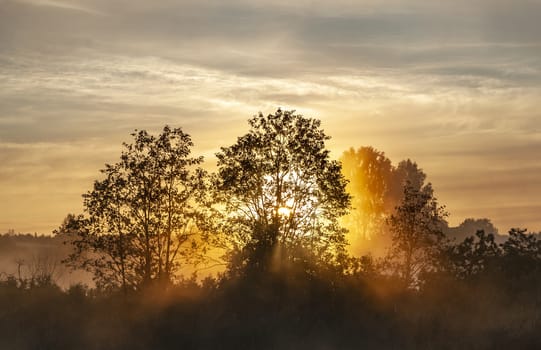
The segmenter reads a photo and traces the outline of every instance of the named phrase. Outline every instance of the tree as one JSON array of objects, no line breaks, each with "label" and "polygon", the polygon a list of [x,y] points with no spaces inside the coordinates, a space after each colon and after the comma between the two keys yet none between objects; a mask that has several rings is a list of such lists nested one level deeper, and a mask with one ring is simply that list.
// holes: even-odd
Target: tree
[{"label": "tree", "polygon": [[356,150],[352,148],[344,153],[340,159],[342,163],[343,171],[345,178],[349,180],[347,187],[347,191],[352,195],[352,210],[345,218],[351,233],[358,237],[366,240],[375,235],[382,227],[387,213],[386,206],[390,189],[390,185],[393,169],[391,162],[382,151],[380,152],[371,147],[362,147]]},{"label": "tree", "polygon": [[195,167],[202,162],[202,158],[190,156],[192,144],[191,137],[179,128],[173,129],[167,126],[157,138],[144,131],[133,132],[134,142],[129,144],[124,143],[124,150],[118,163],[106,165],[102,172],[104,179],[95,182],[92,190],[83,195],[86,216],[69,216],[58,232],[72,232],[71,242],[75,249],[70,258],[71,263],[84,267],[93,272],[98,285],[113,287],[121,286],[125,290],[134,289],[157,280],[171,282],[181,263],[193,258],[202,243],[198,223],[202,218],[202,208],[198,205],[199,199],[203,197],[205,172]]},{"label": "tree", "polygon": [[527,233],[527,229],[513,228],[509,231],[509,235],[506,241],[501,245],[503,250],[507,256],[515,258],[516,257],[523,257],[537,262],[537,263],[541,262],[541,235],[537,234]]},{"label": "tree", "polygon": [[456,279],[469,279],[482,273],[487,269],[494,266],[497,259],[501,258],[502,251],[495,241],[495,237],[493,233],[487,233],[483,230],[478,230],[474,236],[467,237],[459,244],[449,246],[446,250],[446,265],[444,269],[451,273]]},{"label": "tree", "polygon": [[400,162],[395,168],[383,152],[378,151],[372,147],[362,147],[356,150],[352,148],[344,153],[341,158],[344,176],[348,181],[347,190],[352,196],[352,209],[348,215],[344,217],[343,223],[349,231],[349,236],[351,243],[350,250],[353,254],[360,255],[368,252],[383,256],[390,244],[390,236],[386,222],[401,202],[404,195],[404,186],[409,182],[411,187],[421,189],[426,176],[416,163],[408,159]]},{"label": "tree", "polygon": [[451,238],[456,240],[459,242],[469,237],[473,234],[479,231],[483,231],[487,234],[492,234],[496,240],[503,238],[498,234],[498,230],[488,218],[474,219],[476,218],[467,218],[456,227],[449,227],[445,230],[447,235]]},{"label": "tree", "polygon": [[267,268],[271,258],[293,261],[302,259],[301,252],[309,252],[328,262],[343,253],[346,244],[345,231],[338,223],[338,218],[346,213],[351,198],[345,191],[346,181],[341,174],[341,163],[329,159],[329,152],[325,147],[325,141],[329,139],[321,129],[319,120],[304,117],[291,111],[279,111],[265,116],[259,114],[249,120],[251,130],[231,146],[222,148],[218,155],[218,170],[216,185],[227,214],[224,229],[227,247],[234,261],[234,266]]},{"label": "tree", "polygon": [[476,285],[484,284],[500,291],[504,291],[515,298],[521,298],[525,300],[533,296],[537,298],[541,289],[541,241],[536,234],[529,233],[524,229],[512,228],[504,243],[498,245],[494,234],[478,230],[475,235],[467,238],[462,242],[447,248],[443,269],[456,279],[470,282]]},{"label": "tree", "polygon": [[436,264],[436,260],[443,246],[445,236],[442,229],[446,225],[445,221],[446,213],[444,207],[439,206],[433,194],[433,190],[430,183],[419,188],[414,184],[408,181],[404,187],[404,194],[402,202],[396,209],[396,213],[389,218],[389,223],[392,235],[392,244],[388,260],[389,264],[403,281],[406,287],[412,287],[417,285],[419,274],[430,270]]},{"label": "tree", "polygon": [[[523,283],[529,286],[535,286],[537,290],[541,290],[541,235],[538,234],[528,233],[526,229],[512,228],[509,232],[507,239],[501,246],[503,253],[502,269],[507,280],[519,285]],[[521,283],[515,283],[519,280],[522,280]]]}]

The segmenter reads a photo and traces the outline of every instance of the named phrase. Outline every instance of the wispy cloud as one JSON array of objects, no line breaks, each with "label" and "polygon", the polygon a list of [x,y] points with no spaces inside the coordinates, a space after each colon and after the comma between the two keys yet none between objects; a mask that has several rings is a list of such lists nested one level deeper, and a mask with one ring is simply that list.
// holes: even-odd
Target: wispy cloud
[{"label": "wispy cloud", "polygon": [[[279,106],[323,119],[326,132],[334,137],[330,142],[334,156],[350,146],[375,145],[396,161],[409,156],[422,164],[450,209],[460,217],[469,206],[474,186],[479,205],[476,215],[491,216],[505,231],[513,215],[501,214],[505,206],[514,211],[512,190],[495,191],[494,186],[510,188],[513,180],[524,185],[519,205],[535,205],[541,193],[537,182],[517,173],[526,163],[537,168],[541,134],[541,111],[537,105],[541,89],[541,35],[537,15],[541,10],[540,2],[491,0],[439,2],[388,0],[290,1],[204,0],[150,2],[141,0],[7,0],[0,5],[0,145],[2,168],[0,172],[0,212],[10,216],[0,217],[0,232],[4,223],[23,225],[26,207],[23,198],[39,187],[40,194],[35,211],[44,206],[59,220],[71,208],[80,208],[80,194],[87,189],[101,164],[117,159],[121,144],[135,127],[157,131],[165,124],[183,126],[194,138],[197,152],[211,157],[218,147],[229,144],[246,129],[246,119],[259,111],[270,112]],[[531,229],[541,229],[539,218],[519,216]],[[483,181],[488,171],[502,180]],[[30,186],[34,177],[40,178],[38,187]],[[39,226],[40,231],[54,228]],[[503,203],[494,210],[496,201]]]},{"label": "wispy cloud", "polygon": [[66,10],[78,11],[90,14],[97,15],[103,15],[105,14],[89,7],[87,7],[77,3],[76,1],[72,1],[66,2],[67,1],[49,0],[15,0],[13,1],[24,3],[40,6],[46,6]]}]

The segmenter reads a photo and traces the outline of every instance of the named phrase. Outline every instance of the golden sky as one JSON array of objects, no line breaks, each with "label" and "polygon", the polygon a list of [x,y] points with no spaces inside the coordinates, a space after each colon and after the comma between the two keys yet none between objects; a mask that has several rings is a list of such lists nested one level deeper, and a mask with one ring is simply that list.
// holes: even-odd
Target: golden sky
[{"label": "golden sky", "polygon": [[443,2],[412,0],[337,1],[309,0],[287,1],[209,0],[177,1],[117,0],[0,0],[0,232],[14,231],[50,233],[68,212],[81,212],[81,194],[89,189],[104,163],[117,161],[123,141],[129,141],[129,134],[134,128],[158,131],[165,125],[180,126],[193,137],[196,154],[204,155],[211,165],[219,146],[227,146],[247,130],[247,119],[258,112],[271,113],[280,107],[321,119],[335,158],[346,148],[370,145],[386,153],[395,164],[408,157],[418,162],[433,184],[440,203],[448,206],[451,224],[457,224],[467,217],[490,217],[502,233],[515,226],[541,231],[541,48],[540,1],[462,0]]}]

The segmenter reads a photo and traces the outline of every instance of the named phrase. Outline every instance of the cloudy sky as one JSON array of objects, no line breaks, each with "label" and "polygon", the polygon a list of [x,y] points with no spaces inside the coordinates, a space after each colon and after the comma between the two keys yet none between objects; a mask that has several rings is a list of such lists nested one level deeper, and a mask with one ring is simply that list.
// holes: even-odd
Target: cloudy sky
[{"label": "cloudy sky", "polygon": [[180,126],[194,138],[197,153],[205,156],[210,165],[219,146],[229,145],[248,128],[246,120],[259,111],[270,113],[280,107],[321,119],[326,133],[333,137],[329,144],[335,158],[346,148],[370,145],[386,153],[395,163],[408,157],[418,162],[434,185],[438,199],[451,213],[450,222],[455,225],[467,217],[489,217],[503,233],[514,225],[541,231],[541,43],[540,0],[459,0],[442,2],[414,0],[295,0],[195,0],[191,1],[101,0],[0,0],[0,233],[9,230],[48,233],[57,226],[68,212],[81,212],[81,194],[89,189],[104,163],[116,161],[133,128],[157,131],[164,125]]}]

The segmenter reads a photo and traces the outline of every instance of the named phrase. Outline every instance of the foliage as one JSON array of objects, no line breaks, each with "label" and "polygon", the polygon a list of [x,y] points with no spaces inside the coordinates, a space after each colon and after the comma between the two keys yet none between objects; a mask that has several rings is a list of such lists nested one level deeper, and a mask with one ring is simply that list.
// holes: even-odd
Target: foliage
[{"label": "foliage", "polygon": [[353,255],[358,256],[369,253],[378,256],[383,256],[390,245],[390,235],[386,222],[403,199],[403,188],[408,181],[414,188],[420,188],[423,184],[426,176],[416,163],[408,159],[401,162],[395,167],[384,153],[377,150],[372,147],[361,147],[357,149],[351,148],[342,154],[340,159],[344,176],[348,181],[347,190],[352,197],[352,210],[343,218],[342,223],[349,231],[348,238],[351,244],[349,250]]},{"label": "foliage", "polygon": [[268,266],[268,260],[273,256],[280,261],[305,259],[304,254],[315,255],[323,261],[333,260],[343,254],[346,243],[344,233],[338,222],[338,218],[346,213],[350,200],[345,190],[346,182],[341,173],[340,162],[329,160],[329,152],[325,147],[325,141],[329,139],[321,129],[319,120],[304,117],[291,111],[280,111],[263,117],[262,113],[249,120],[250,131],[239,138],[234,145],[222,148],[218,155],[218,174],[216,178],[216,187],[227,214],[224,228],[225,240],[235,266]]},{"label": "foliage", "polygon": [[448,265],[446,269],[455,277],[461,279],[467,279],[482,273],[489,267],[493,265],[494,261],[500,257],[502,253],[501,248],[496,244],[493,233],[486,233],[482,230],[478,230],[475,235],[467,238],[462,242],[456,245],[449,247],[447,251]]},{"label": "foliage", "polygon": [[533,264],[534,262],[541,263],[541,240],[539,235],[529,233],[524,229],[514,228],[509,231],[509,236],[505,242],[501,245],[504,253],[506,256],[514,258],[522,258],[530,260]]},{"label": "foliage", "polygon": [[[500,263],[498,274],[507,282],[509,287],[516,293],[525,293],[532,294],[535,299],[541,304],[541,234],[528,233],[525,229],[514,228],[509,231],[508,239],[500,245],[501,247],[503,256]],[[519,290],[525,284],[530,287]]]},{"label": "foliage", "polygon": [[430,183],[419,188],[417,184],[412,184],[408,182],[404,188],[404,196],[400,205],[396,209],[396,213],[389,218],[389,224],[392,235],[392,244],[390,252],[387,258],[390,267],[403,281],[405,286],[412,287],[417,285],[419,275],[430,270],[435,266],[445,242],[445,236],[442,229],[446,224],[444,218],[448,215],[443,207],[439,206],[435,197]]},{"label": "foliage", "polygon": [[124,290],[135,289],[156,280],[167,282],[171,281],[183,263],[187,263],[200,256],[203,241],[198,224],[203,220],[204,216],[198,202],[204,195],[204,171],[194,167],[201,163],[203,158],[190,157],[192,142],[190,136],[178,128],[174,130],[167,126],[157,138],[143,131],[133,133],[133,143],[125,144],[119,163],[106,165],[102,172],[104,179],[95,182],[92,190],[83,196],[86,216],[68,217],[58,232],[72,234],[70,242],[76,248],[70,259],[71,263],[93,271],[97,284],[105,288],[121,286]]},{"label": "foliage", "polygon": [[340,159],[342,163],[343,172],[345,177],[349,182],[347,186],[347,190],[352,196],[352,209],[349,215],[344,218],[344,224],[349,227],[352,236],[365,240],[371,238],[382,228],[386,216],[389,212],[389,198],[392,175],[394,170],[390,160],[386,157],[384,153],[378,151],[371,147],[362,147],[356,150],[352,148],[344,153]]}]

